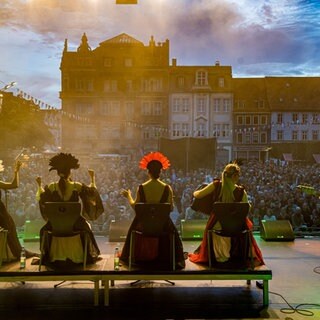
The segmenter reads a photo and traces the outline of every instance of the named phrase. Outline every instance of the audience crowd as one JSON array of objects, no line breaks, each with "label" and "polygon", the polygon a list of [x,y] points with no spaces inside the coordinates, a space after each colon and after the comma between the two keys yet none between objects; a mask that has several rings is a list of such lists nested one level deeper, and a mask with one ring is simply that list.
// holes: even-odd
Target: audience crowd
[{"label": "audience crowd", "polygon": [[[270,160],[264,163],[253,160],[244,162],[241,166],[241,172],[240,183],[244,185],[248,193],[251,206],[250,217],[257,229],[262,220],[276,220],[285,219],[289,220],[295,230],[301,230],[313,228],[320,228],[320,201],[319,197],[320,183],[320,165],[297,162],[289,163],[278,160]],[[105,211],[97,221],[92,222],[93,231],[97,233],[108,234],[111,220],[132,220],[134,213],[132,209],[120,194],[121,188],[130,189],[134,195],[140,182],[146,180],[146,173],[140,169],[129,160],[109,159],[84,160],[80,158],[81,167],[72,173],[72,179],[89,184],[87,173],[89,167],[96,171],[96,184],[102,198]],[[42,219],[35,196],[37,188],[35,178],[41,176],[44,185],[56,179],[53,173],[48,171],[48,159],[40,157],[41,158],[30,158],[24,162],[20,172],[20,185],[18,189],[7,191],[3,196],[3,201],[6,205],[16,224],[17,228],[23,228],[26,220]],[[213,178],[218,178],[225,164],[219,164],[214,171],[204,168],[200,168],[191,172],[186,173],[173,167],[163,173],[163,180],[171,184],[174,191],[175,201],[175,208],[172,214],[172,219],[179,229],[181,219],[208,219],[204,214],[193,211],[190,207],[193,191],[201,184],[211,182]],[[13,168],[13,164],[1,172],[3,180],[10,179]],[[302,185],[312,186],[315,192],[306,192],[298,187]]]}]

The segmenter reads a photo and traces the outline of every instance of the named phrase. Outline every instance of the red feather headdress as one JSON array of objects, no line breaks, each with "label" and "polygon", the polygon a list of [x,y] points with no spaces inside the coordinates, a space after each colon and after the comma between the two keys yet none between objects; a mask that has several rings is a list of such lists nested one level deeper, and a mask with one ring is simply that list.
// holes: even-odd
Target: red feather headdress
[{"label": "red feather headdress", "polygon": [[148,164],[152,161],[157,161],[161,163],[163,169],[165,170],[169,168],[170,164],[168,158],[161,153],[159,152],[150,152],[150,153],[146,155],[140,160],[139,167],[142,169],[147,169]]}]

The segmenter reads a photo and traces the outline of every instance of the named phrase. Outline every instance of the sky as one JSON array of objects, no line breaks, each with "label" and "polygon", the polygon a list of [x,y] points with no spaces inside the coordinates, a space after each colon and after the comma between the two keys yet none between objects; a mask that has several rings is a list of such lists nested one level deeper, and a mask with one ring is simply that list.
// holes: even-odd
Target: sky
[{"label": "sky", "polygon": [[147,45],[152,35],[156,42],[170,41],[170,60],[176,57],[178,65],[214,65],[218,59],[221,65],[232,66],[233,77],[290,76],[320,76],[320,0],[139,0],[137,5],[117,5],[115,0],[0,0],[0,89],[13,81],[18,83],[7,91],[17,93],[22,91],[52,107],[60,108],[60,63],[65,39],[68,39],[68,51],[77,51],[84,31],[93,50],[102,42],[124,32]]}]

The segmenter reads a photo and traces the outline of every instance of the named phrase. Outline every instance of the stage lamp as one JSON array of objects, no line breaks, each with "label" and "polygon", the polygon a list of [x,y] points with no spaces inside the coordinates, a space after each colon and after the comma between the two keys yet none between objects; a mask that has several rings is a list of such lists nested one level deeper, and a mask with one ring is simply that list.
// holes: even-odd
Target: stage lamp
[{"label": "stage lamp", "polygon": [[116,0],[116,4],[137,4],[137,0]]}]

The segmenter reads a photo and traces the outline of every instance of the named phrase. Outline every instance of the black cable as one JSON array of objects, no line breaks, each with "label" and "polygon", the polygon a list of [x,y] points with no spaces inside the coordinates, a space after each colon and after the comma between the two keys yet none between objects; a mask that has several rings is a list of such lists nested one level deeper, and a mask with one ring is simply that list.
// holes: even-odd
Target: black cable
[{"label": "black cable", "polygon": [[281,308],[280,310],[282,313],[289,314],[297,313],[304,316],[314,316],[314,314],[312,311],[305,309],[301,309],[299,308],[303,306],[316,307],[320,307],[320,304],[300,304],[295,307],[294,307],[280,294],[273,292],[269,291],[269,293],[279,296],[285,301],[288,306],[288,308]]}]

